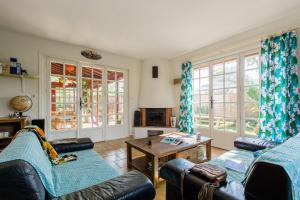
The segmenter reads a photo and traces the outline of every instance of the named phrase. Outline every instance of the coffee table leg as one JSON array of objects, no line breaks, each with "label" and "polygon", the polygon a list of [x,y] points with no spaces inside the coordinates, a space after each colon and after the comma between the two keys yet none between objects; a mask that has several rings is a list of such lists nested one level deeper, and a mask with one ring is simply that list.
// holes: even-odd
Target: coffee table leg
[{"label": "coffee table leg", "polygon": [[154,156],[153,158],[152,156],[152,180],[154,187],[157,187],[158,185],[159,175],[158,162],[159,164],[158,159],[158,157]]},{"label": "coffee table leg", "polygon": [[208,160],[211,160],[211,141],[210,141],[206,143],[206,155]]},{"label": "coffee table leg", "polygon": [[131,145],[127,144],[127,167],[130,168],[132,167],[132,149]]}]

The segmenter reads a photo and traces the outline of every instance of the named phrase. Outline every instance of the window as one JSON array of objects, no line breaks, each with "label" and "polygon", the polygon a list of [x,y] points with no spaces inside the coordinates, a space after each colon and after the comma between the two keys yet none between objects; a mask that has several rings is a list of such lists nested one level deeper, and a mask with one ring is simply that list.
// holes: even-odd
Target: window
[{"label": "window", "polygon": [[124,118],[124,75],[122,72],[112,71],[107,71],[107,94],[108,92],[107,101],[107,119],[108,125],[110,125],[123,124]]},{"label": "window", "polygon": [[195,68],[193,71],[193,118],[194,124],[196,124],[205,127],[209,127],[210,124],[209,119],[209,68],[208,66],[204,66],[200,68]]},{"label": "window", "polygon": [[193,122],[196,127],[205,128],[214,131],[228,133],[245,133],[243,134],[253,135],[257,134],[259,125],[259,97],[260,93],[259,82],[260,78],[259,69],[259,53],[249,54],[241,56],[239,55],[222,59],[215,62],[211,62],[203,65],[193,65]]},{"label": "window", "polygon": [[213,121],[213,127],[215,130],[231,132],[237,132],[237,60],[235,59],[233,60],[227,61],[215,64],[212,67],[213,74],[212,79],[213,79],[212,94]]},{"label": "window", "polygon": [[98,127],[102,125],[102,109],[101,111],[102,103],[102,69],[89,67],[90,66],[86,66],[82,67],[82,89],[81,106],[82,128],[87,128]]},{"label": "window", "polygon": [[244,63],[244,91],[244,118],[245,134],[249,134],[254,135],[258,133],[259,117],[259,96],[260,92],[259,83],[259,55],[257,54],[252,54],[254,55],[249,55],[245,56]]},{"label": "window", "polygon": [[51,82],[51,129],[59,130],[62,129],[75,129],[77,126],[77,112],[76,108],[77,100],[77,77],[76,79],[77,72],[77,68],[75,65],[52,62],[51,65],[51,78],[50,76]]}]

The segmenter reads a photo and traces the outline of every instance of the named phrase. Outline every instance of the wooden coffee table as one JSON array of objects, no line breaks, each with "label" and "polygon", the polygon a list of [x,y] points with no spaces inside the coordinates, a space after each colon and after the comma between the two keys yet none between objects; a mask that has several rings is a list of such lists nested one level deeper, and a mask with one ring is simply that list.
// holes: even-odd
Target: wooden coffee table
[{"label": "wooden coffee table", "polygon": [[[203,162],[211,160],[211,140],[213,139],[203,136],[197,141],[196,136],[191,136],[186,134],[180,133],[168,133],[170,134],[165,134],[157,136],[149,137],[150,138],[135,139],[126,141],[127,147],[127,164],[128,168],[132,167],[138,170],[150,178],[156,188],[159,178],[159,170],[160,160],[166,160],[166,161],[177,158],[179,153],[196,147],[200,145],[206,145],[206,157]],[[178,145],[167,144],[160,142],[164,137],[171,136],[175,136],[179,135],[183,138],[184,142]],[[133,159],[132,156],[132,147],[146,155],[139,157]],[[151,141],[152,145],[148,145],[150,139]]]}]

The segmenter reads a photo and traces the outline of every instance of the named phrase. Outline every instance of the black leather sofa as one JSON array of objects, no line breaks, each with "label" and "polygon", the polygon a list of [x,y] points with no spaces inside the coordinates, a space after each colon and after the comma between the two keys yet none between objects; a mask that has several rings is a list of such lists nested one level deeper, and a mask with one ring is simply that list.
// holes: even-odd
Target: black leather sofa
[{"label": "black leather sofa", "polygon": [[[128,173],[79,191],[77,191],[54,199],[61,200],[87,199],[90,200],[96,199],[105,200],[152,200],[155,196],[155,190],[150,180],[138,171],[132,171]],[[51,199],[47,193],[38,175],[33,167],[28,162],[20,160],[7,161],[9,162],[0,163],[0,200],[40,200]],[[61,153],[80,150],[80,146],[82,145],[82,149],[86,149],[88,145],[87,140],[83,140],[76,145],[72,144],[65,144],[62,146],[56,147],[54,144],[54,148],[58,149]],[[93,144],[88,144],[92,147],[93,147]]]},{"label": "black leather sofa", "polygon": [[[233,181],[225,183],[219,188],[214,191],[213,199],[216,200],[245,200],[243,199],[252,200],[292,200],[292,193],[291,182],[284,169],[280,166],[262,162],[257,162],[254,166],[252,170],[246,178],[244,184]],[[190,168],[195,164],[187,160],[179,158],[168,162],[160,169],[160,176],[166,180],[166,200],[182,200],[181,195],[181,175],[184,170]],[[203,177],[190,173],[186,175],[183,181],[183,195],[186,200],[197,200],[198,193],[203,184],[207,182]],[[266,142],[265,147],[260,140],[240,138],[235,142],[235,146],[241,148],[254,150],[262,149],[269,145],[274,145]]]}]

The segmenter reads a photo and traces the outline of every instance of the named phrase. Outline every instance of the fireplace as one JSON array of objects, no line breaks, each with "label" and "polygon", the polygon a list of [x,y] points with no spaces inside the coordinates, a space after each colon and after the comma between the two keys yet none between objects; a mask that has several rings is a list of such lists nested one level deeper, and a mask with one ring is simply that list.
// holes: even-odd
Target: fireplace
[{"label": "fireplace", "polygon": [[164,108],[148,108],[146,114],[146,126],[165,126],[166,117],[166,113]]},{"label": "fireplace", "polygon": [[147,126],[164,127],[170,127],[170,118],[172,114],[172,109],[170,108],[142,108],[140,109],[141,113],[141,118],[142,126]]}]

